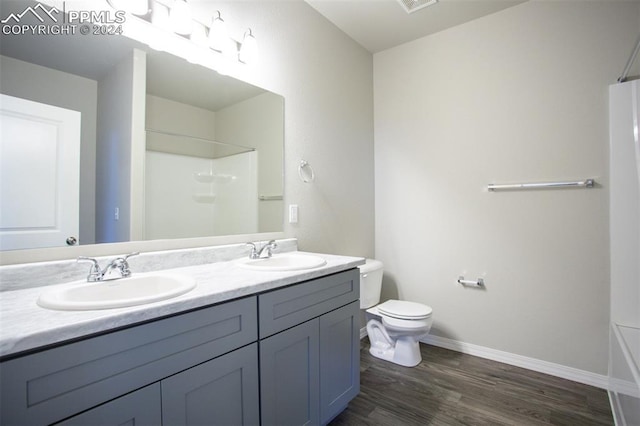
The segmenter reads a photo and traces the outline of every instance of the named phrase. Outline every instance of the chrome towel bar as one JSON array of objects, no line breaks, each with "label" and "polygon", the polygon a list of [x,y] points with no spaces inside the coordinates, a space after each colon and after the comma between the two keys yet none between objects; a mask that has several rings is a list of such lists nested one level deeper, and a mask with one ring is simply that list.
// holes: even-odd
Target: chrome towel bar
[{"label": "chrome towel bar", "polygon": [[259,195],[258,199],[261,201],[270,201],[283,200],[283,195]]},{"label": "chrome towel bar", "polygon": [[595,184],[595,179],[586,179],[582,181],[549,182],[543,183],[532,183],[510,184],[490,184],[486,187],[489,191],[502,190],[525,189],[536,189],[555,188],[576,187],[593,188]]}]

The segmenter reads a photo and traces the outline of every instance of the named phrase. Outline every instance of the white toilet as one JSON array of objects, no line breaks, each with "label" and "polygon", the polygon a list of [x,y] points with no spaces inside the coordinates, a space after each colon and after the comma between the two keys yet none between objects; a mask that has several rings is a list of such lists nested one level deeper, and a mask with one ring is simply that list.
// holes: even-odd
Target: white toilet
[{"label": "white toilet", "polygon": [[419,339],[428,334],[432,324],[432,308],[419,303],[395,300],[389,300],[379,305],[383,271],[383,263],[377,260],[367,259],[365,265],[359,266],[360,272],[360,309],[366,309],[367,315],[367,332],[371,343],[370,352],[373,356],[404,366],[413,367],[419,364],[422,360],[419,347]]}]

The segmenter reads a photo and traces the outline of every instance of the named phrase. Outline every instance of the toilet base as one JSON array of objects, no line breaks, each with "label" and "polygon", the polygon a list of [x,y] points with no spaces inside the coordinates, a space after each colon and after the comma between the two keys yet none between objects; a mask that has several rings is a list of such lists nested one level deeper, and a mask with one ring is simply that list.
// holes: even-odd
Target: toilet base
[{"label": "toilet base", "polygon": [[380,322],[376,320],[370,320],[367,325],[367,329],[371,346],[369,350],[370,354],[375,357],[407,367],[416,367],[422,360],[418,340],[418,336],[400,336],[392,339],[386,332]]},{"label": "toilet base", "polygon": [[407,367],[416,367],[422,360],[419,347],[419,342],[415,341],[407,341],[413,339],[399,339],[396,343],[395,347],[391,347],[383,342],[376,342],[377,344],[372,343],[369,350],[370,354],[377,358],[392,362]]}]

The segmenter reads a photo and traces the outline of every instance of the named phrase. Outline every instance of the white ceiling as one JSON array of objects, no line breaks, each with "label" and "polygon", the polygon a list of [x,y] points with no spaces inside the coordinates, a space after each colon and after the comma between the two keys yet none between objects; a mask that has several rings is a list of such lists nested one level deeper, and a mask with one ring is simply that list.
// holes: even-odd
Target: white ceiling
[{"label": "white ceiling", "polygon": [[499,11],[527,0],[440,0],[436,4],[420,9],[408,14],[398,0],[304,0],[312,7],[370,52],[375,53],[443,30]]},{"label": "white ceiling", "polygon": [[[233,98],[237,101],[256,95],[255,88],[249,85],[243,85],[205,69],[149,49],[123,37],[81,36],[31,36],[27,35],[3,35],[0,50],[1,54],[96,80],[102,78],[103,74],[126,55],[132,46],[148,51],[148,76],[147,87],[150,93],[183,102],[189,97],[191,104],[215,111]],[[369,51],[374,53],[498,11],[526,0],[441,0],[434,5],[408,14],[397,0],[304,0]],[[35,2],[0,0],[0,11],[2,16],[23,11],[26,6]],[[175,78],[189,74],[191,78]],[[28,23],[29,16],[24,16],[24,23]]]}]

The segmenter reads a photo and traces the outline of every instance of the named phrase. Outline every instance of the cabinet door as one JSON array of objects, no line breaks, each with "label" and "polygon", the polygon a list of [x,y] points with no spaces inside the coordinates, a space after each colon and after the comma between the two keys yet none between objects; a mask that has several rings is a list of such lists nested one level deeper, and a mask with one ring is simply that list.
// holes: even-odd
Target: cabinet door
[{"label": "cabinet door", "polygon": [[326,314],[320,317],[320,387],[321,423],[325,424],[342,411],[351,400],[359,393],[360,383],[359,322],[359,302],[357,301]]},{"label": "cabinet door", "polygon": [[314,319],[260,341],[261,414],[262,425],[267,426],[318,425],[319,419],[319,319]]},{"label": "cabinet door", "polygon": [[175,375],[162,381],[162,419],[164,425],[259,425],[258,364],[257,343],[254,343]]},{"label": "cabinet door", "polygon": [[160,389],[160,385],[156,383],[121,397],[59,423],[55,424],[58,426],[84,426],[88,425],[97,426],[108,426],[161,425]]}]

